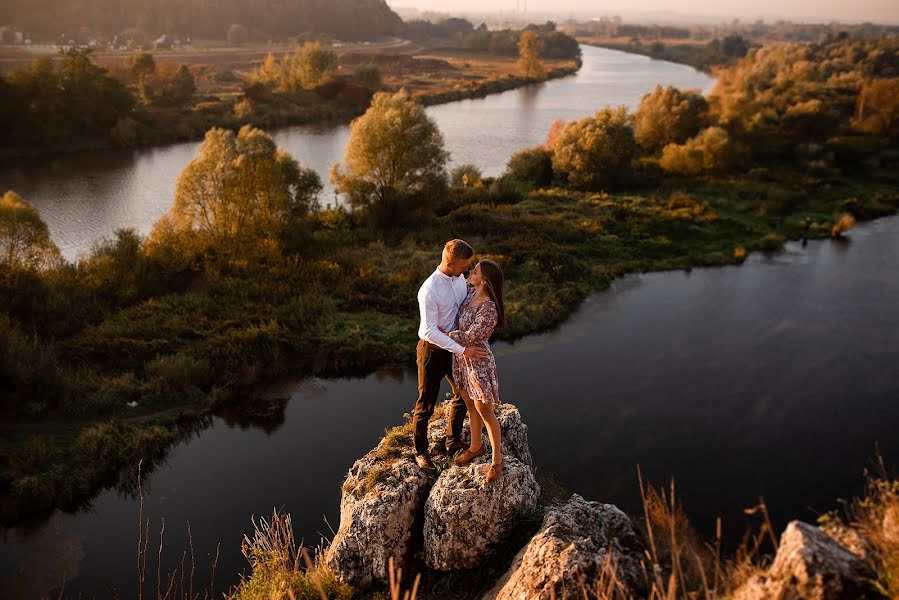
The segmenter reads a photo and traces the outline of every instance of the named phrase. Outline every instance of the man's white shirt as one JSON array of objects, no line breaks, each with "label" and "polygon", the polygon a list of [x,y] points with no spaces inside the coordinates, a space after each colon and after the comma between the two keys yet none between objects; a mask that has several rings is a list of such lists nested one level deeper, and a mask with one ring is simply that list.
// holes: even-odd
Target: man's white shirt
[{"label": "man's white shirt", "polygon": [[442,348],[458,354],[464,353],[465,348],[453,340],[438,328],[448,332],[455,329],[455,322],[459,308],[467,293],[467,285],[464,276],[451,277],[445,274],[438,268],[425,280],[418,292],[418,300],[421,320],[418,333],[420,338]]}]

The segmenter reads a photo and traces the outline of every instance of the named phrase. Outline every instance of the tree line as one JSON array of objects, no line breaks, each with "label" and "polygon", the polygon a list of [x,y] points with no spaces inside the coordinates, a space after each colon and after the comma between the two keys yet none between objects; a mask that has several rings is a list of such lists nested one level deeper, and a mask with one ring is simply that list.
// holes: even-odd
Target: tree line
[{"label": "tree line", "polygon": [[306,32],[326,33],[348,40],[364,40],[399,33],[402,21],[382,0],[286,0],[277,2],[249,0],[77,0],[61,3],[50,0],[9,0],[0,4],[0,22],[19,28],[34,40],[58,40],[85,44],[92,38],[111,39],[124,31],[129,37],[142,32],[148,39],[166,33],[211,39],[224,39],[230,27],[236,23],[246,28],[250,38],[260,41],[281,40]]}]

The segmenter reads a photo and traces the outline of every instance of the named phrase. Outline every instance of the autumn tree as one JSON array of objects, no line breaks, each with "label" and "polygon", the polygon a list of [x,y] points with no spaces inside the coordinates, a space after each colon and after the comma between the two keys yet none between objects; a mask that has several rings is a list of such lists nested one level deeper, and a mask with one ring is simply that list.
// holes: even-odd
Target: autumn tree
[{"label": "autumn tree", "polygon": [[539,79],[545,77],[546,72],[543,64],[539,58],[542,46],[540,38],[537,32],[532,30],[527,30],[521,33],[518,45],[519,56],[518,67],[523,76],[527,78]]},{"label": "autumn tree", "polygon": [[279,61],[270,52],[264,61],[253,73],[252,80],[284,91],[295,92],[305,88],[311,88],[333,77],[337,69],[337,57],[333,49],[325,47],[317,42],[307,42],[295,50],[292,54],[286,55]]},{"label": "autumn tree", "polygon": [[411,212],[427,209],[432,200],[446,193],[447,187],[446,163],[447,159],[442,135],[434,122],[426,113],[423,107],[412,100],[405,91],[393,95],[381,92],[375,95],[368,110],[351,124],[350,135],[344,160],[345,172],[336,163],[332,168],[332,179],[338,192],[344,195],[355,209],[366,211],[377,224],[388,226],[399,222]]},{"label": "autumn tree", "polygon": [[59,265],[62,260],[59,250],[50,238],[48,228],[35,207],[27,202],[13,191],[7,191],[0,199],[0,266],[9,271],[28,270],[43,270]]},{"label": "autumn tree", "polygon": [[293,221],[303,216],[315,203],[321,184],[316,172],[301,167],[287,152],[278,148],[270,136],[261,130],[245,125],[236,136],[232,131],[216,128],[208,131],[196,157],[184,169],[178,179],[173,208],[154,228],[153,242],[169,241],[180,244],[187,254],[209,253],[227,260],[239,260],[275,254],[280,250],[283,234]]},{"label": "autumn tree", "polygon": [[606,108],[592,116],[568,124],[556,140],[552,158],[553,171],[564,178],[571,187],[579,189],[597,189],[618,185],[631,177],[633,160],[640,154],[635,138],[631,118],[624,107],[616,109]]},{"label": "autumn tree", "polygon": [[864,131],[878,135],[890,137],[899,137],[899,77],[881,78],[866,81],[858,95],[855,119],[856,127]]},{"label": "autumn tree", "polygon": [[711,172],[725,170],[731,164],[733,152],[731,143],[728,133],[720,127],[709,127],[683,144],[669,144],[663,150],[660,164],[665,171],[685,175],[695,175],[705,172]]},{"label": "autumn tree", "polygon": [[333,49],[325,47],[317,42],[306,42],[290,57],[289,63],[287,87],[292,90],[313,87],[332,77],[337,69],[337,56]]},{"label": "autumn tree", "polygon": [[706,125],[708,106],[707,102],[701,94],[690,91],[682,91],[672,86],[665,88],[657,85],[651,93],[644,94],[634,117],[634,128],[637,141],[645,149],[650,152],[657,152],[669,144],[681,144],[698,133]]}]

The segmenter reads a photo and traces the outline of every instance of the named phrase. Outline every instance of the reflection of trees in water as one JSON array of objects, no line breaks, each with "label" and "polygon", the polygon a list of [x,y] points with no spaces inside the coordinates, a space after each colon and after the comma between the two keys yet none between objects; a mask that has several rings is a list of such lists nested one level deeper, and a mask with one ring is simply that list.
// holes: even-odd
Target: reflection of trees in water
[{"label": "reflection of trees in water", "polygon": [[290,397],[271,397],[265,398],[259,397],[222,409],[218,414],[230,428],[238,427],[244,430],[253,428],[262,430],[269,434],[273,433],[282,426],[286,418],[285,409]]},{"label": "reflection of trees in water", "polygon": [[519,101],[518,109],[523,110],[532,111],[536,104],[539,94],[546,86],[545,81],[520,88],[518,97]]},{"label": "reflection of trees in water", "polygon": [[[194,416],[182,419],[175,424],[171,443],[159,450],[156,456],[145,458],[140,468],[141,482],[145,496],[151,491],[152,475],[160,465],[168,465],[168,455],[172,448],[182,442],[186,443],[196,438],[213,423],[212,417],[208,415],[199,418]],[[94,498],[105,489],[114,488],[121,498],[130,499],[135,499],[139,497],[138,481],[137,474],[138,465],[134,464],[120,470],[110,482],[97,489],[90,498],[84,502],[82,508],[90,508]]]}]

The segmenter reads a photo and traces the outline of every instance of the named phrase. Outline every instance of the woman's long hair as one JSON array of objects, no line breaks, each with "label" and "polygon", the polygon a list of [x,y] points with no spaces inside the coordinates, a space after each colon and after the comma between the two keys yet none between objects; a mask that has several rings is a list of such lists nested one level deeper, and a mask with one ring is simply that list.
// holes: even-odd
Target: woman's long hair
[{"label": "woman's long hair", "polygon": [[503,296],[503,284],[504,278],[502,270],[498,264],[491,260],[484,259],[479,261],[481,276],[485,283],[485,288],[491,300],[495,303],[498,314],[496,328],[500,328],[504,326],[505,322]]}]

